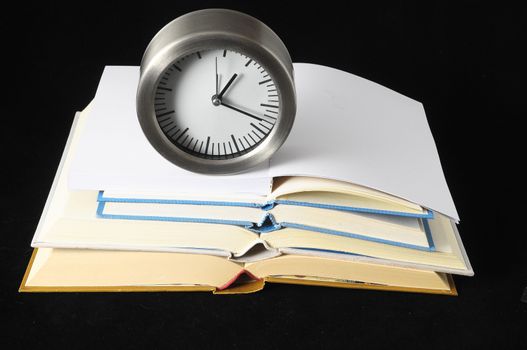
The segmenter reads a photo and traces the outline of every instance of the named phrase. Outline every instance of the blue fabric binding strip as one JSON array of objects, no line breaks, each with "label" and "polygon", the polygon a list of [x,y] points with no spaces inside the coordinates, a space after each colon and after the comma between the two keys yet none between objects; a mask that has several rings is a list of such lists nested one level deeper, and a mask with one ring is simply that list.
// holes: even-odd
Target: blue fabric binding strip
[{"label": "blue fabric binding strip", "polygon": [[99,202],[97,209],[97,218],[112,219],[135,220],[162,221],[175,222],[203,223],[233,225],[237,226],[241,226],[248,229],[252,229],[254,227],[254,223],[247,221],[212,219],[192,218],[186,217],[174,217],[152,216],[130,215],[123,215],[105,214],[104,209],[106,202]]},{"label": "blue fabric binding strip", "polygon": [[364,240],[407,248],[425,251],[435,251],[435,247],[431,238],[427,231],[427,239],[430,247],[425,247],[409,244],[393,241],[371,237],[358,234],[320,228],[311,226],[296,224],[292,223],[282,222],[280,225],[283,227],[295,228],[310,231],[339,236],[352,238]]},{"label": "blue fabric binding strip", "polygon": [[260,233],[265,233],[275,231],[281,229],[282,227],[275,219],[273,215],[269,213],[266,213],[263,218],[250,229],[252,231]]},{"label": "blue fabric binding strip", "polygon": [[434,243],[430,227],[428,221],[429,220],[423,219],[422,221],[425,232],[427,239],[429,245],[434,252],[435,250],[435,243]]},{"label": "blue fabric binding strip", "polygon": [[259,208],[262,206],[256,203],[238,202],[212,201],[183,200],[154,199],[146,199],[124,198],[113,198],[104,196],[104,191],[99,191],[97,201],[100,202],[130,203],[140,203],[163,204],[172,204],[195,205],[227,206]]},{"label": "blue fabric binding strip", "polygon": [[293,205],[343,211],[347,211],[372,214],[387,215],[418,218],[431,219],[435,216],[432,211],[428,210],[423,214],[417,214],[394,211],[383,210],[355,207],[324,204],[285,200],[277,200],[269,201],[263,204],[243,202],[209,201],[187,200],[150,199],[120,198],[104,197],[104,191],[99,191],[97,201],[102,202],[131,203],[173,204],[192,205],[230,206],[235,207],[242,207],[259,208],[266,211],[273,209],[277,205],[281,204],[286,205]]},{"label": "blue fabric binding strip", "polygon": [[290,247],[293,249],[303,250],[310,251],[321,252],[330,253],[343,254],[352,256],[356,256],[371,257],[367,255],[366,255],[348,252],[336,250],[325,249],[315,248],[295,247]]},{"label": "blue fabric binding strip", "polygon": [[246,221],[211,219],[180,217],[149,216],[133,215],[126,215],[104,214],[106,202],[99,202],[97,208],[96,214],[98,218],[109,219],[134,220],[177,222],[202,223],[231,225],[243,227],[255,233],[266,233],[278,230],[287,227],[294,228],[328,234],[359,239],[409,248],[427,251],[435,251],[435,246],[433,241],[428,223],[426,219],[422,220],[429,246],[429,248],[393,241],[375,238],[357,234],[345,232],[286,222],[282,223],[278,223],[271,213],[266,213],[262,219],[257,223]]}]

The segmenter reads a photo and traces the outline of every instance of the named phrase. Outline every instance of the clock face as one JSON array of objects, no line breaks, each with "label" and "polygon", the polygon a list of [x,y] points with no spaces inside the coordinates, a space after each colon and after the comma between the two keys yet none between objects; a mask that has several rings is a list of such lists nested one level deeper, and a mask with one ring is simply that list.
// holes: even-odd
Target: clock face
[{"label": "clock face", "polygon": [[277,87],[272,78],[260,64],[252,58],[233,51],[220,49],[200,51],[182,58],[171,65],[163,72],[156,88],[154,105],[157,121],[164,134],[171,142],[184,151],[198,157],[209,159],[226,159],[238,157],[256,148],[271,132],[280,115],[281,108]]}]

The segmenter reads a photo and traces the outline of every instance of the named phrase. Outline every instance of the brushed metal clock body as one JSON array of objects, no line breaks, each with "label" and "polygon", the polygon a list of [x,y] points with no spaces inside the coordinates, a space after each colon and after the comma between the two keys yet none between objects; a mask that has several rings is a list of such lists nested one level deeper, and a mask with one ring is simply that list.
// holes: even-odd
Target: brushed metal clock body
[{"label": "brushed metal clock body", "polygon": [[[284,44],[272,30],[260,21],[248,15],[231,10],[211,9],[193,12],[182,16],[171,22],[158,32],[147,47],[141,63],[141,70],[136,103],[139,122],[147,138],[154,148],[168,160],[181,167],[191,171],[208,174],[228,174],[242,172],[268,159],[285,141],[293,125],[296,112],[296,100],[293,69],[291,58]],[[197,153],[198,141],[189,143],[184,147],[167,135],[167,131],[159,121],[160,112],[156,111],[156,91],[166,82],[170,67],[186,57],[197,54],[201,60],[200,51],[221,50],[238,53],[258,62],[258,65],[274,84],[273,93],[279,103],[273,111],[273,125],[262,123],[270,129],[264,137],[256,142],[249,141],[253,146],[242,151],[240,146],[240,152],[230,156],[227,151],[224,156],[219,158],[207,152]],[[202,102],[217,105],[222,103],[211,90],[211,99]],[[252,114],[236,109],[245,115],[240,114],[240,119]],[[258,123],[257,129],[267,131]],[[197,113],[190,118],[201,118]],[[179,93],[165,88],[173,93]],[[226,145],[221,145],[222,151]],[[218,149],[221,155],[219,142]]]}]

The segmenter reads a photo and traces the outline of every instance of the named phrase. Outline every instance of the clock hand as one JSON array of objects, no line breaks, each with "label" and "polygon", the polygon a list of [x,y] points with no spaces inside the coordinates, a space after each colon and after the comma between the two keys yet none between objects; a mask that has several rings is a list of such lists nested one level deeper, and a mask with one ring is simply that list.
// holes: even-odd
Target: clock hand
[{"label": "clock hand", "polygon": [[217,60],[217,56],[215,59],[215,65],[216,79],[215,94],[218,95],[219,86],[218,85],[218,73]]},{"label": "clock hand", "polygon": [[222,90],[219,95],[216,96],[216,101],[219,101],[219,105],[221,105],[238,112],[248,116],[255,119],[259,121],[263,121],[263,119],[252,114],[242,110],[238,108],[225,103],[222,101],[222,97],[238,75],[234,74],[223,89]]},{"label": "clock hand", "polygon": [[226,85],[222,90],[218,96],[217,94],[217,97],[220,101],[221,99],[227,90],[233,82],[238,75],[236,74],[234,74],[230,79]]},{"label": "clock hand", "polygon": [[263,121],[263,119],[247,112],[230,105],[225,103],[222,100],[221,105],[238,112],[248,116],[255,119],[259,121]]}]

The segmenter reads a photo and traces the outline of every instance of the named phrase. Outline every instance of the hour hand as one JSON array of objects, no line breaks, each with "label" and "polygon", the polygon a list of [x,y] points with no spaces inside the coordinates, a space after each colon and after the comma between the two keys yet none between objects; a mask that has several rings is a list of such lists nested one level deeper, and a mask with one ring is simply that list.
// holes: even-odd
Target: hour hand
[{"label": "hour hand", "polygon": [[226,92],[227,90],[231,85],[234,81],[238,75],[235,73],[230,79],[223,89],[221,91],[217,97],[217,98],[221,100],[221,99]]}]

